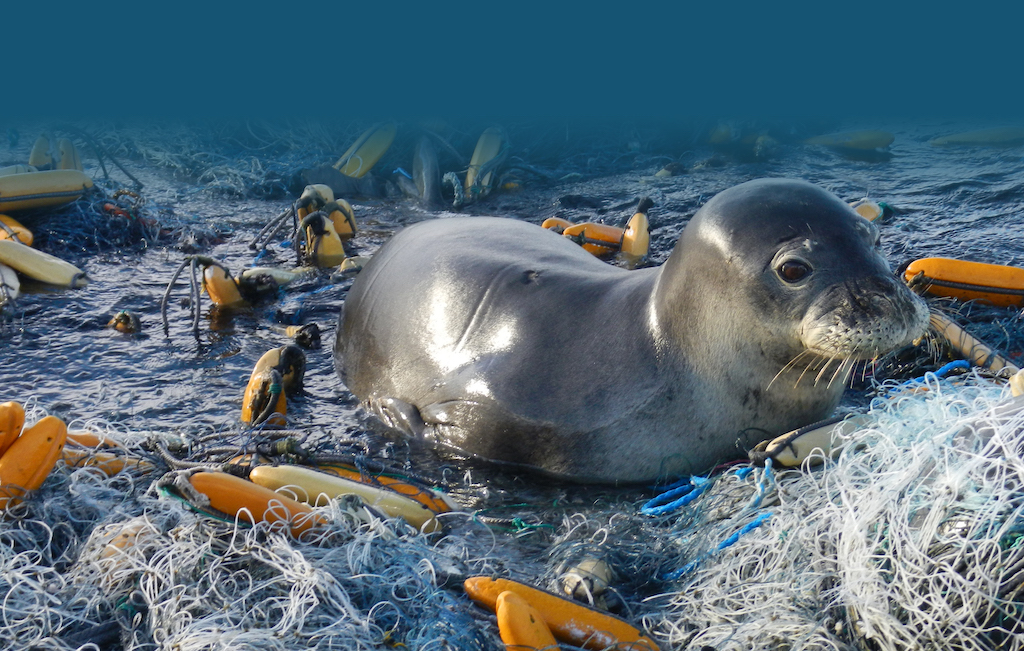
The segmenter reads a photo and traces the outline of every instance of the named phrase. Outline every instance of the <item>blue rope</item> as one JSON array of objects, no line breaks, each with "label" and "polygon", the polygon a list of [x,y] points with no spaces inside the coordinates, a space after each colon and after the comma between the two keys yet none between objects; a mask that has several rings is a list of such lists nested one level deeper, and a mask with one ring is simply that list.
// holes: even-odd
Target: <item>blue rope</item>
[{"label": "blue rope", "polygon": [[944,378],[953,371],[959,369],[970,370],[971,364],[965,360],[955,360],[944,365],[935,371],[925,373],[923,377],[909,379],[896,387],[900,390],[912,388],[921,385],[926,384],[929,376],[934,376],[936,380],[940,380]]},{"label": "blue rope", "polygon": [[746,479],[754,470],[754,466],[750,465],[746,465],[736,469],[735,472],[736,476],[741,480]]},{"label": "blue rope", "polygon": [[740,537],[759,527],[772,516],[772,512],[764,512],[759,515],[752,521],[744,526],[724,540],[710,553],[702,556],[687,564],[683,567],[663,575],[663,580],[675,580],[695,569],[707,558],[717,552],[725,549],[736,543]]},{"label": "blue rope", "polygon": [[956,360],[946,364],[935,371],[934,374],[940,379],[942,379],[952,371],[958,369],[962,369],[969,370],[971,367],[970,363],[965,360]]},{"label": "blue rope", "polygon": [[772,471],[772,460],[770,457],[765,460],[764,474],[759,482],[757,487],[758,491],[747,508],[750,509],[755,509],[759,508],[762,501],[769,488],[774,484],[774,477]]},{"label": "blue rope", "polygon": [[671,512],[690,503],[702,494],[711,484],[711,479],[695,476],[690,478],[690,483],[667,491],[651,499],[641,507],[640,513],[644,515],[655,516]]}]

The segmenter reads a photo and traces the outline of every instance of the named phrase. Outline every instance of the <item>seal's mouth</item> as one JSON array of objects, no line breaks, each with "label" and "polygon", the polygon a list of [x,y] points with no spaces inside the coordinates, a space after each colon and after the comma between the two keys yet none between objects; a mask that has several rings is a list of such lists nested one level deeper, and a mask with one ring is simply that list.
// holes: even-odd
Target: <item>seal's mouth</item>
[{"label": "seal's mouth", "polygon": [[858,362],[877,359],[920,338],[929,329],[929,311],[925,301],[894,279],[873,277],[837,284],[821,293],[809,308],[800,324],[799,337],[803,349],[776,375],[776,379],[788,371],[799,371],[798,383],[804,378],[813,378],[815,385],[827,381],[829,387],[839,380],[843,385]]}]

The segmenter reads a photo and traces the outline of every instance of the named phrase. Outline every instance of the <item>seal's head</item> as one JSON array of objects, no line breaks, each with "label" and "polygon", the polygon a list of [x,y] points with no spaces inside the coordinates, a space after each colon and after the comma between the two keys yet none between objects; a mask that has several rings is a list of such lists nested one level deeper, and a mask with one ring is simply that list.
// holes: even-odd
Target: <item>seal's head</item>
[{"label": "seal's head", "polygon": [[[743,330],[724,340],[748,343],[747,351],[758,358],[757,368],[775,368],[776,375],[790,369],[805,375],[809,369],[832,382],[849,371],[857,360],[874,358],[908,343],[924,333],[928,325],[928,310],[924,302],[894,277],[881,251],[879,229],[834,195],[807,182],[782,179],[764,179],[745,183],[717,194],[691,220],[666,266],[662,285],[681,289],[675,309],[662,317],[681,337],[680,324],[687,330],[707,330],[699,336],[714,334],[717,340],[730,331]],[[708,295],[708,285],[723,289],[717,296]],[[736,305],[745,306],[738,320]],[[723,300],[734,307],[723,311]],[[716,277],[712,286],[706,276]]]}]

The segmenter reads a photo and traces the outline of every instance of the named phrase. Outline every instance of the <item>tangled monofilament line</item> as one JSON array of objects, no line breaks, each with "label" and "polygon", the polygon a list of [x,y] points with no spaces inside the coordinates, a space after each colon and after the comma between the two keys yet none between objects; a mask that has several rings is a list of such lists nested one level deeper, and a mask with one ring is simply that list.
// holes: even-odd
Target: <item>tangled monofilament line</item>
[{"label": "tangled monofilament line", "polygon": [[[666,584],[657,600],[667,600],[668,609],[660,624],[674,648],[767,649],[784,642],[788,648],[858,649],[862,644],[882,649],[951,649],[1022,648],[1019,623],[1021,550],[1019,539],[1024,516],[1024,461],[1024,404],[1017,402],[1010,414],[1005,390],[980,382],[956,388],[933,378],[921,388],[896,392],[872,405],[878,424],[850,435],[838,459],[820,469],[785,472],[778,477],[778,503],[760,532],[748,534],[674,583]],[[673,530],[683,539],[701,527],[723,529],[710,515],[707,503],[697,503]],[[707,541],[685,542],[683,561],[707,547]],[[744,511],[725,521],[737,526]]]},{"label": "tangled monofilament line", "polygon": [[[558,513],[553,529],[510,532],[487,529],[469,513],[447,515],[448,533],[430,538],[395,520],[383,520],[340,498],[319,510],[332,524],[298,541],[279,527],[213,519],[151,489],[153,475],[125,472],[108,477],[94,468],[59,466],[37,494],[15,508],[0,528],[0,634],[26,648],[71,649],[118,640],[124,649],[366,649],[398,644],[424,649],[496,649],[494,620],[462,595],[461,580],[470,574],[505,575],[560,592],[566,571],[583,558],[601,558],[615,570],[607,603],[626,619],[647,629],[663,648],[698,649],[950,649],[1024,648],[1019,621],[1024,579],[1024,405],[991,381],[970,375],[890,386],[871,405],[872,425],[843,439],[838,457],[814,467],[770,471],[745,464],[716,473],[699,497],[673,511],[644,515],[639,503],[614,499],[536,511],[540,520]],[[141,444],[111,427],[106,433],[141,455]],[[30,403],[30,422],[42,412]]]}]

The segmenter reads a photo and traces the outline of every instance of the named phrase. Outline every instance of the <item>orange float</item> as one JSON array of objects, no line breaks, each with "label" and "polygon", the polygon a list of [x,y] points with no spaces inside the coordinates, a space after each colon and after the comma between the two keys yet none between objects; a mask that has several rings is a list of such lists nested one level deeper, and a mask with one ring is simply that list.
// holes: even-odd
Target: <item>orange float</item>
[{"label": "orange float", "polygon": [[904,277],[907,282],[921,283],[929,294],[953,298],[963,301],[975,300],[1003,307],[1021,307],[1024,303],[1024,268],[975,262],[939,257],[917,259],[905,269]]}]

